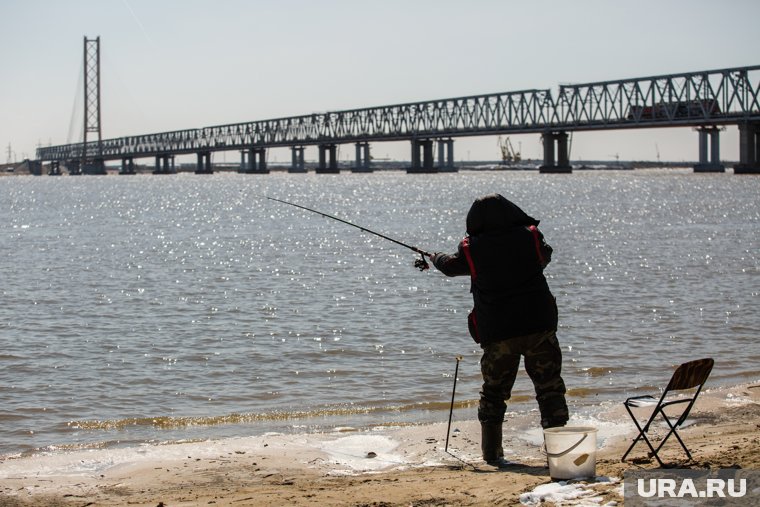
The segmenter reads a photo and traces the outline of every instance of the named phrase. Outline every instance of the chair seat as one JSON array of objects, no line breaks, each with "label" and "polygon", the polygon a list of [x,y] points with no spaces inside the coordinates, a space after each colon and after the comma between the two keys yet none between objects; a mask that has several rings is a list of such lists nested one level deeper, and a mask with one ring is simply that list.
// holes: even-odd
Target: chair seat
[{"label": "chair seat", "polygon": [[641,397],[631,398],[626,400],[625,404],[631,407],[647,407],[654,406],[658,404],[658,400],[651,396],[647,396],[645,397]]}]

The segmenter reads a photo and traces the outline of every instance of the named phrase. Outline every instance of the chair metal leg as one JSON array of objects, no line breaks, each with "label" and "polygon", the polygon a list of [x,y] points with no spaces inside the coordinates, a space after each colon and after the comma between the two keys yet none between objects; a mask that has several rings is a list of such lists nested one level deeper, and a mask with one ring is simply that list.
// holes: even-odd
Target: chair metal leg
[{"label": "chair metal leg", "polygon": [[[694,459],[676,429],[682,426],[709,376],[715,361],[709,357],[680,364],[673,373],[670,380],[657,401],[652,395],[632,396],[625,400],[624,404],[639,433],[621,458],[624,462],[638,442],[643,439],[651,451],[650,456],[655,458],[662,468],[667,467],[658,454],[673,434],[690,461]],[[655,449],[649,437],[649,430],[659,412],[669,428]],[[657,402],[649,418],[643,426],[634,415],[630,407],[639,407],[648,406]],[[671,406],[687,404],[681,411],[678,419],[673,418],[674,424],[665,412]],[[677,391],[693,391],[691,396],[681,396],[677,399],[671,395]],[[656,440],[658,435],[652,434],[652,440]]]},{"label": "chair metal leg", "polygon": [[[630,452],[639,440],[644,440],[650,450],[649,457],[654,457],[662,468],[667,468],[668,466],[659,456],[660,451],[671,435],[674,435],[685,452],[689,460],[693,460],[691,454],[678,433],[675,425],[673,425],[663,410],[659,408],[655,410],[646,424],[642,427],[637,420],[628,406],[625,406],[639,431],[639,435],[635,439],[620,461],[624,461]],[[658,413],[662,416],[669,428],[668,432],[655,449],[651,442],[647,436],[647,432],[656,417]]]},{"label": "chair metal leg", "polygon": [[625,461],[626,458],[638,441],[643,439],[649,448],[651,452],[650,456],[654,455],[660,463],[662,466],[662,464],[653,446],[647,437],[646,432],[654,419],[658,411],[656,410],[652,413],[646,424],[642,427],[628,405],[625,405],[625,407],[638,430],[639,430],[639,433],[621,459],[621,461]]},{"label": "chair metal leg", "polygon": [[671,435],[674,435],[685,452],[689,460],[693,460],[689,450],[685,445],[678,433],[677,434],[676,426],[672,424],[667,416],[663,413],[663,417],[668,425],[670,430],[657,447],[656,452],[659,452],[660,450]]}]

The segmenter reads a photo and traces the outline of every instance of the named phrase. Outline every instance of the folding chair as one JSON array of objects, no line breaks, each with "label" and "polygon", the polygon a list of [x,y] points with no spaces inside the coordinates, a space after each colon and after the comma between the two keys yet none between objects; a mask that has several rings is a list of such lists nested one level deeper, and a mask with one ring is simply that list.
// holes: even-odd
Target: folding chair
[{"label": "folding chair", "polygon": [[[705,358],[684,363],[677,368],[659,400],[649,395],[630,397],[624,403],[625,407],[640,432],[623,456],[621,461],[624,461],[632,449],[641,439],[645,441],[651,452],[650,456],[654,456],[662,467],[667,467],[660,458],[658,453],[670,436],[674,435],[691,461],[692,457],[689,451],[676,431],[685,421],[712,369],[714,362],[713,358]],[[654,421],[659,413],[670,428],[668,432],[655,450],[647,435]],[[653,412],[642,427],[630,408],[653,406]],[[669,416],[665,413],[665,409],[680,404],[687,404],[679,416]],[[690,390],[696,388],[690,397],[672,399],[665,399],[677,391]]]}]

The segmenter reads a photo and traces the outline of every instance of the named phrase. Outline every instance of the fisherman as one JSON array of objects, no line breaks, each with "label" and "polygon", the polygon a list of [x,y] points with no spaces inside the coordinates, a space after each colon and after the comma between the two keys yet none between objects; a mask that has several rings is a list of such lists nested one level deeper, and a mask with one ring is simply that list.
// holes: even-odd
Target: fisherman
[{"label": "fisherman", "polygon": [[474,307],[468,318],[470,334],[483,350],[481,365],[483,381],[477,417],[481,424],[481,448],[484,460],[490,464],[499,464],[503,459],[502,428],[506,407],[519,369],[520,357],[524,357],[525,368],[534,385],[543,428],[563,426],[568,422],[568,410],[565,398],[566,388],[561,376],[561,352],[556,335],[558,318],[556,301],[548,286],[543,270],[551,259],[552,250],[537,227],[539,222],[498,193],[476,199],[469,211],[466,220],[467,235],[459,244],[455,254],[434,253],[431,257],[434,266],[447,276],[470,275]]}]

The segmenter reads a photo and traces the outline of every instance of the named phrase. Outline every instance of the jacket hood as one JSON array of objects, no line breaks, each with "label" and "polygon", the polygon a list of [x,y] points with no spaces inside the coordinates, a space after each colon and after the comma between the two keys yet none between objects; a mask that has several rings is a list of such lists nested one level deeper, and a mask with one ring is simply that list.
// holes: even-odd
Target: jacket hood
[{"label": "jacket hood", "polygon": [[467,232],[470,236],[488,232],[495,232],[515,227],[522,226],[538,225],[539,221],[526,214],[521,208],[499,194],[490,194],[475,200],[467,215],[466,222]]}]

